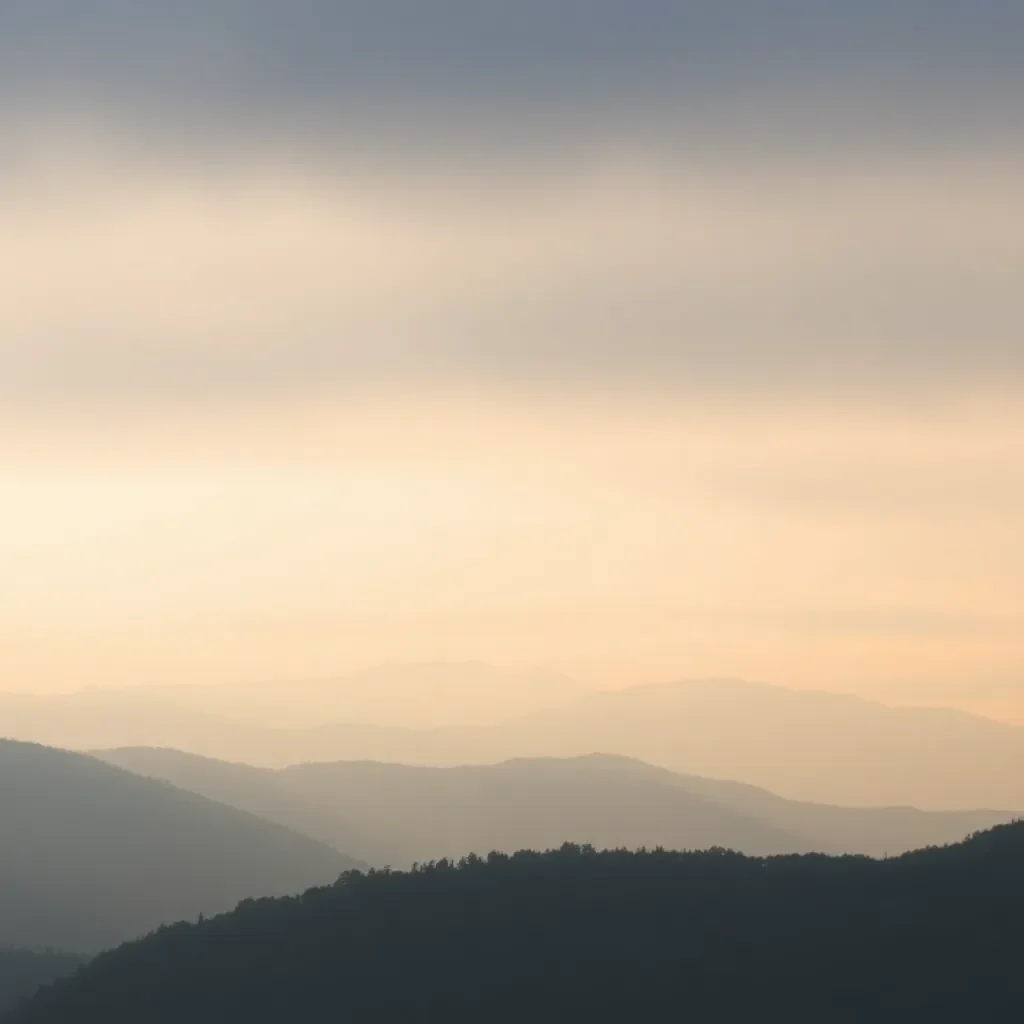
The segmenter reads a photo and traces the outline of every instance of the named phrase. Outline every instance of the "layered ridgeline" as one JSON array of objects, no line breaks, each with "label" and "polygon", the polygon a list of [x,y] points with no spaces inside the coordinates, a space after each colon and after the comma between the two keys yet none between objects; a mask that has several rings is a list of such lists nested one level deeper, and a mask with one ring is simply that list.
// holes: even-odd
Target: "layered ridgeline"
[{"label": "layered ridgeline", "polygon": [[154,780],[142,778],[92,758],[33,745],[0,741],[0,946],[66,949],[90,953],[143,934],[161,924],[229,910],[245,897],[291,894],[330,881],[358,863],[324,844],[244,812]]},{"label": "layered ridgeline", "polygon": [[133,745],[172,746],[213,756],[259,762],[311,759],[323,741],[329,747],[337,741],[335,723],[344,723],[340,730],[386,737],[430,729],[488,727],[569,704],[593,691],[560,675],[542,671],[516,672],[474,662],[382,666],[327,680],[261,684],[177,685],[85,689],[61,694],[0,693],[0,718],[8,736],[63,748],[86,749]]},{"label": "layered ridgeline", "polygon": [[39,988],[71,974],[86,962],[83,956],[51,951],[37,951],[0,948],[0,1015],[9,1011],[36,993]]},{"label": "layered ridgeline", "polygon": [[38,996],[11,1024],[64,1024],[72,1020],[111,1024],[221,1024],[225,1021],[276,1024],[283,1020],[357,1022],[621,1022],[627,1020],[854,1022],[1001,1020],[1019,1016],[1024,989],[1024,825],[1008,825],[953,846],[886,860],[814,856],[756,859],[728,853],[598,853],[572,846],[544,855],[526,853],[432,865],[411,873],[348,874],[335,885],[296,898],[247,902],[231,914],[194,925],[178,925],[98,958],[75,977]]},{"label": "layered ridgeline", "polygon": [[[479,680],[484,693],[505,713],[529,704],[534,711],[498,722],[467,723],[455,696],[472,690],[471,683],[429,675],[383,684],[378,680],[333,688],[325,683],[310,697],[300,687],[295,704],[315,709],[320,725],[297,727],[298,715],[278,716],[280,728],[267,725],[269,696],[256,691],[176,688],[148,691],[95,691],[48,697],[0,696],[0,718],[8,735],[75,749],[106,749],[128,746],[169,747],[219,759],[271,767],[307,762],[367,760],[420,765],[490,764],[514,758],[575,757],[598,751],[631,757],[680,773],[748,782],[792,799],[848,806],[912,806],[938,810],[986,807],[1024,811],[1024,729],[951,710],[889,707],[854,697],[723,680],[699,681],[578,695],[567,686],[551,686],[559,707],[538,707],[546,682],[537,680],[518,706],[506,688]],[[433,722],[460,723],[413,729],[409,722],[423,714],[400,716],[394,708],[433,707]],[[482,715],[480,697],[473,718]]]},{"label": "layered ridgeline", "polygon": [[210,760],[168,750],[124,749],[98,755],[118,765],[273,820],[347,851],[376,866],[409,867],[415,862],[487,852],[554,848],[566,840],[602,848],[657,846],[675,849],[701,849],[719,845],[751,854],[821,852],[883,855],[962,840],[967,834],[1011,820],[1012,814],[992,811],[927,813],[907,808],[853,809],[787,801],[756,787],[677,774],[636,761],[612,756],[512,761],[496,765],[449,768],[418,767],[367,762],[311,764],[275,771]]}]

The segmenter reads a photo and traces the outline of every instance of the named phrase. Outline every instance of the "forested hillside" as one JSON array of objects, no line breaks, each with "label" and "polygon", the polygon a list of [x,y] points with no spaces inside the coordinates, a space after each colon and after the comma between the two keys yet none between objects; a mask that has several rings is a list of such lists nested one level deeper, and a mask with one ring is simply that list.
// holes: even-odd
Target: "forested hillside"
[{"label": "forested hillside", "polygon": [[581,848],[434,864],[410,873],[347,874],[333,887],[311,891],[299,898],[246,902],[233,913],[195,925],[178,925],[104,956],[15,1015],[11,1024],[64,1024],[73,1020],[111,1024],[277,1024],[281,1021],[394,1022],[532,1022],[664,1020],[711,1022],[946,1022],[1011,1020],[1019,1016],[1024,984],[1024,826],[1010,824],[953,847],[928,850],[885,861],[851,857],[796,856],[760,859],[715,850],[699,854],[596,852]]},{"label": "forested hillside", "polygon": [[0,949],[0,1014],[9,1011],[34,994],[40,987],[72,973],[85,962],[85,958],[72,954],[49,951],[36,951],[16,949]]}]

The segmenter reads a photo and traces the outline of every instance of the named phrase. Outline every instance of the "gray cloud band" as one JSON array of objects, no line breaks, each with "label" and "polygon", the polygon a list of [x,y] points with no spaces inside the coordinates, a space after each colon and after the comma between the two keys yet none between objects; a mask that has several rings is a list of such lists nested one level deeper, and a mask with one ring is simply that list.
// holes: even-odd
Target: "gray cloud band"
[{"label": "gray cloud band", "polygon": [[763,132],[762,142],[809,124],[838,147],[851,133],[916,130],[937,137],[987,122],[994,131],[1007,124],[1024,78],[1018,54],[1024,35],[1024,9],[1015,4],[953,0],[862,0],[858,3],[787,0],[524,0],[513,4],[455,0],[179,0],[9,0],[0,7],[0,93],[9,118],[26,109],[76,109],[161,138],[183,133],[228,145],[293,132],[342,144],[361,133],[437,144],[450,133],[497,145],[514,125],[518,143],[529,133],[642,129],[681,136]]},{"label": "gray cloud band", "polygon": [[[1007,112],[1024,86],[1024,5],[946,0],[683,2],[679,0],[533,0],[489,4],[474,0],[10,0],[0,6],[0,116],[27,129],[64,118],[145,141],[171,177],[191,162],[203,172],[217,148],[298,166],[299,190],[320,145],[331,160],[329,175],[367,160],[402,190],[437,174],[442,201],[434,219],[388,235],[386,203],[346,250],[347,219],[319,229],[315,215],[264,233],[249,231],[200,272],[166,274],[164,263],[190,261],[219,238],[197,213],[192,234],[178,231],[173,214],[149,223],[145,202],[78,228],[58,227],[34,265],[25,252],[43,236],[31,216],[0,238],[0,258],[14,297],[0,313],[0,394],[8,401],[46,397],[299,391],[445,378],[508,382],[629,384],[790,394],[812,386],[867,394],[1020,384],[1024,378],[1020,286],[1024,189],[1007,187],[1014,167],[982,168],[952,182],[944,200],[932,182],[943,155],[968,164],[996,143],[1019,155],[1024,131]],[[560,203],[572,199],[574,177],[556,157],[586,164],[582,144],[666,159],[665,216],[631,208],[645,181],[614,182],[576,220],[558,221]],[[504,196],[461,194],[463,159],[469,152],[487,176],[536,174],[553,212],[522,233],[517,212],[495,218]],[[800,151],[795,165],[810,182],[835,170],[882,183],[879,202],[826,189],[818,201],[796,202],[757,162],[774,145]],[[729,139],[728,173],[745,177],[741,211],[711,170],[695,186],[686,169],[700,166],[703,142]],[[888,186],[884,179],[915,132],[939,154]],[[138,249],[99,258],[93,240],[135,231]],[[374,265],[412,246],[409,264],[374,279]],[[446,207],[454,193],[463,241],[450,247]],[[916,193],[925,186],[940,195],[915,221]],[[115,194],[138,170],[128,161],[110,175]],[[287,261],[252,250],[250,235],[272,252],[290,245]],[[258,201],[245,211],[250,228],[268,217]],[[648,234],[622,235],[639,216],[651,222]],[[51,201],[30,196],[7,204],[33,210]],[[620,206],[620,220],[601,225],[602,208]],[[361,291],[377,297],[355,311],[349,307]],[[251,268],[250,278],[224,272],[232,263]],[[344,194],[349,184],[340,172],[329,188]]]}]

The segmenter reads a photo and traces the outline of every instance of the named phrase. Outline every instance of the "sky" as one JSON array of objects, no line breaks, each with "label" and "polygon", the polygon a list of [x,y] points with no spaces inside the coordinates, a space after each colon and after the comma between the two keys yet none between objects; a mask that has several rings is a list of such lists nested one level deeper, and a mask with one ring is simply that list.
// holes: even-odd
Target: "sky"
[{"label": "sky", "polygon": [[850,691],[893,702],[947,704],[1024,722],[1024,128],[1020,116],[1024,6],[993,1],[605,0],[373,0],[8,0],[0,17],[0,688],[42,692],[92,686],[322,677],[374,662],[479,659],[512,666],[542,665],[607,687],[693,676],[730,676]]}]

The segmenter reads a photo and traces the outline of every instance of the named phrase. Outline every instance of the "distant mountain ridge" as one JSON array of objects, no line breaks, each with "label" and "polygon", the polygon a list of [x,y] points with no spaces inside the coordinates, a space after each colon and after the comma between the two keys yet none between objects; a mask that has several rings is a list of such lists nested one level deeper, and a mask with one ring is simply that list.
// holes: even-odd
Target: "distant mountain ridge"
[{"label": "distant mountain ridge", "polygon": [[7,734],[80,750],[140,746],[173,748],[217,759],[274,767],[309,761],[362,760],[425,765],[487,764],[514,758],[573,757],[600,751],[631,757],[684,774],[739,780],[795,800],[850,806],[911,806],[934,810],[988,808],[1024,809],[1024,729],[956,711],[924,708],[893,708],[852,696],[714,679],[583,694],[563,704],[499,723],[419,729],[341,721],[313,728],[271,728],[231,721],[181,706],[165,694],[140,691],[96,692],[59,698],[0,697],[0,723]]},{"label": "distant mountain ridge", "polygon": [[88,954],[145,933],[161,924],[229,910],[243,898],[271,894],[283,895],[325,883],[360,863],[285,827],[164,783],[147,779],[86,756],[28,744],[0,741],[0,946],[66,949]]},{"label": "distant mountain ridge", "polygon": [[214,761],[168,750],[126,749],[98,753],[111,763],[239,807],[345,849],[378,866],[409,867],[413,862],[478,853],[559,846],[565,840],[602,847],[697,849],[722,846],[753,854],[813,852],[895,855],[915,848],[957,841],[972,832],[1009,821],[1013,814],[992,811],[925,813],[908,808],[848,809],[787,801],[752,786],[680,775],[626,758],[600,755],[570,759],[516,760],[495,765],[436,768],[365,762],[305,764],[279,771]]}]

